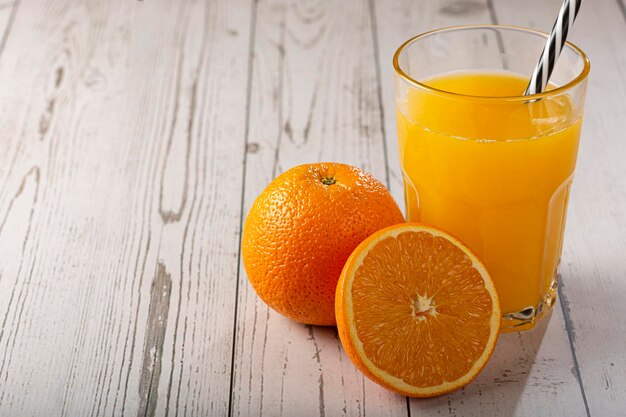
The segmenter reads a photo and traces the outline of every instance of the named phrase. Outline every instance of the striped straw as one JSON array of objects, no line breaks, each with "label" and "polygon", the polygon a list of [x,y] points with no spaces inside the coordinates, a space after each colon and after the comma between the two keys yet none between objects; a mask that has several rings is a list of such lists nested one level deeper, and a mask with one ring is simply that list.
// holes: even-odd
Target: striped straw
[{"label": "striped straw", "polygon": [[557,60],[566,41],[569,29],[573,24],[583,0],[564,0],[564,1],[538,62],[535,68],[531,79],[524,95],[529,95],[543,92],[551,75]]}]

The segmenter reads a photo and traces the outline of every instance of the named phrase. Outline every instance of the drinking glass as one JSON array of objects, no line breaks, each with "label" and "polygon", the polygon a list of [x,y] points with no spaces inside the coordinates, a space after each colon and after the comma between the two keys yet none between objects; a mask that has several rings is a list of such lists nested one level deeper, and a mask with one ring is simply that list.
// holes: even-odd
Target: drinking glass
[{"label": "drinking glass", "polygon": [[567,206],[577,156],[587,79],[590,66],[587,56],[570,42],[565,44],[546,91],[530,96],[523,96],[526,85],[546,41],[548,34],[528,29],[490,25],[445,28],[411,38],[399,48],[394,57],[396,106],[400,162],[403,174],[407,220],[436,226],[454,235],[472,249],[484,263],[495,283],[503,312],[501,331],[529,330],[555,304]]}]

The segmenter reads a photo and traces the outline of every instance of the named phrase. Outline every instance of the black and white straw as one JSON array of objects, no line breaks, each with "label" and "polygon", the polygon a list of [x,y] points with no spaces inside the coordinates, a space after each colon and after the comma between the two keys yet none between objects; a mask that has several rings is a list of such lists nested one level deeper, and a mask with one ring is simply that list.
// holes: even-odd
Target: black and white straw
[{"label": "black and white straw", "polygon": [[578,13],[583,0],[564,0],[558,16],[552,29],[533,73],[532,77],[526,90],[524,95],[529,95],[543,92],[547,84],[567,37],[569,29],[573,26],[574,21]]}]

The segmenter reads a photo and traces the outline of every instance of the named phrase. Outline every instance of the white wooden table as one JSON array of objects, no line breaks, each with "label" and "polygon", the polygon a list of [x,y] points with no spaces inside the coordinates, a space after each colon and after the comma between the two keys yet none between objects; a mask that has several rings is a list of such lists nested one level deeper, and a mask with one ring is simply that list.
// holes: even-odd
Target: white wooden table
[{"label": "white wooden table", "polygon": [[579,162],[571,200],[558,305],[535,332],[502,335],[493,359],[476,381],[458,393],[427,400],[409,400],[379,388],[356,371],[342,351],[335,329],[298,325],[267,309],[250,287],[240,261],[240,226],[253,200],[275,175],[299,163],[331,159],[357,165],[386,181],[398,201],[402,201],[394,121],[391,55],[406,38],[436,27],[472,23],[512,24],[549,30],[561,0],[353,0],[329,1],[275,0],[1,0],[0,15],[0,417],[43,416],[513,416],[626,416],[626,7],[623,0],[586,0],[571,38],[590,54],[592,68]]}]

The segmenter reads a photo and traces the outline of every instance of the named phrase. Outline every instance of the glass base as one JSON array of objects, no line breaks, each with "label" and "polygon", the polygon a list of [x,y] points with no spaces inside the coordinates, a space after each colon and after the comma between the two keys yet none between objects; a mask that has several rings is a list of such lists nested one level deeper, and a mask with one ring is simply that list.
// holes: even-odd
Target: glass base
[{"label": "glass base", "polygon": [[515,312],[503,313],[500,326],[500,332],[503,333],[530,330],[534,328],[539,321],[546,313],[550,311],[556,300],[558,287],[558,281],[559,275],[557,274],[554,278],[547,293],[539,302],[536,306],[531,306]]}]

